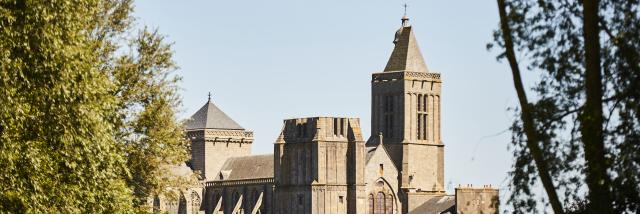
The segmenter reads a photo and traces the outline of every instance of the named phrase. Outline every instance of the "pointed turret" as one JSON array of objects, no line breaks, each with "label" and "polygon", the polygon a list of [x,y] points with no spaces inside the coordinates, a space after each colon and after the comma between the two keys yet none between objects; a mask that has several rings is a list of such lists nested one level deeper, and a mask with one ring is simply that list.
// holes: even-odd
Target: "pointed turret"
[{"label": "pointed turret", "polygon": [[419,48],[418,44],[411,26],[408,24],[409,19],[406,15],[402,19],[402,27],[396,32],[394,41],[395,47],[383,72],[401,71],[422,72],[428,73],[427,67]]},{"label": "pointed turret", "polygon": [[207,180],[213,180],[218,176],[221,168],[227,159],[234,157],[250,155],[251,145],[253,142],[253,132],[247,131],[217,107],[212,101],[209,94],[209,99],[190,119],[186,124],[187,137],[191,142],[191,161],[193,169],[199,171],[202,179]]},{"label": "pointed turret", "polygon": [[227,115],[214,104],[209,96],[208,102],[196,112],[186,124],[187,130],[204,129],[216,129],[239,130],[244,130],[244,128],[242,127]]}]

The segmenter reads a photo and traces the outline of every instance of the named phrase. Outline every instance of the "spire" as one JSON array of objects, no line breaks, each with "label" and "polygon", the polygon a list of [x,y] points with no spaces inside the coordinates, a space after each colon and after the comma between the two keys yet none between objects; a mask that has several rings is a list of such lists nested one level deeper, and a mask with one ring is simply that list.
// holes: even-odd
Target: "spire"
[{"label": "spire", "polygon": [[411,25],[409,25],[409,19],[406,15],[402,17],[402,25],[395,35],[395,38],[393,42],[395,45],[394,49],[384,70],[386,72],[397,71],[428,72],[428,70],[421,53]]},{"label": "spire", "polygon": [[244,130],[244,128],[242,127],[227,115],[214,104],[211,99],[209,94],[209,98],[206,104],[203,106],[187,121],[186,126],[187,130],[200,129],[217,129],[240,130]]}]

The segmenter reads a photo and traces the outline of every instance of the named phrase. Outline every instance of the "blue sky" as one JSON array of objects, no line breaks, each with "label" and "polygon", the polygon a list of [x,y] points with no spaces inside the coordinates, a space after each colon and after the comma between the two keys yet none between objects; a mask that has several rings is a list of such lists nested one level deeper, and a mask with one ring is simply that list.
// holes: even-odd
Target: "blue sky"
[{"label": "blue sky", "polygon": [[[181,68],[177,71],[183,78],[180,92],[183,98],[182,118],[187,118],[206,102],[208,92],[212,91],[214,103],[244,127],[254,131],[253,154],[272,153],[273,143],[279,133],[283,119],[310,116],[343,116],[360,118],[365,136],[370,134],[370,73],[382,71],[393,48],[392,42],[395,31],[399,28],[403,9],[401,0],[341,0],[193,1],[146,0],[137,2],[135,15],[141,24],[156,27],[174,44],[175,60]],[[409,1],[408,13],[429,70],[443,74],[442,106],[442,131],[445,148],[445,180],[449,194],[457,184],[492,185],[501,187],[501,196],[505,196],[507,173],[512,163],[511,153],[506,149],[510,141],[510,132],[506,130],[514,117],[507,109],[517,104],[508,65],[495,61],[495,53],[488,52],[485,47],[498,23],[497,7],[495,1],[461,0],[435,1]]]}]

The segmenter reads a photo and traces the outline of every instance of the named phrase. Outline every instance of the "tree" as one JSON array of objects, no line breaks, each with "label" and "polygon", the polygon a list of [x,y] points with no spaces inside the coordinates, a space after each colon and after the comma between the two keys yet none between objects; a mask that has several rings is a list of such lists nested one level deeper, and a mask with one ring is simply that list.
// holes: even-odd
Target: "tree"
[{"label": "tree", "polygon": [[179,79],[173,72],[176,67],[172,60],[172,49],[157,32],[134,28],[135,20],[130,16],[133,9],[131,0],[91,0],[87,1],[0,1],[0,195],[0,212],[33,213],[127,213],[144,210],[145,200],[151,195],[165,190],[167,186],[180,184],[164,176],[168,165],[175,165],[187,160],[188,148],[181,124],[176,117],[176,110],[180,103],[176,92]]},{"label": "tree", "polygon": [[[511,67],[520,103],[520,119],[513,123],[513,149],[516,160],[511,176],[513,193],[509,201],[518,212],[530,212],[535,209],[536,201],[532,199],[531,187],[536,184],[538,175],[547,194],[548,201],[555,213],[576,212],[575,207],[583,207],[588,213],[616,213],[640,211],[640,155],[637,151],[640,147],[640,61],[640,17],[638,1],[591,0],[577,1],[498,0],[501,26],[494,34],[494,43],[487,47],[496,45],[504,49],[497,59],[507,58]],[[527,64],[526,68],[540,73],[540,79],[532,90],[537,94],[538,99],[529,103],[523,88],[516,52],[522,53]],[[563,193],[562,200],[556,195],[556,191]],[[586,206],[572,206],[585,202]]]}]

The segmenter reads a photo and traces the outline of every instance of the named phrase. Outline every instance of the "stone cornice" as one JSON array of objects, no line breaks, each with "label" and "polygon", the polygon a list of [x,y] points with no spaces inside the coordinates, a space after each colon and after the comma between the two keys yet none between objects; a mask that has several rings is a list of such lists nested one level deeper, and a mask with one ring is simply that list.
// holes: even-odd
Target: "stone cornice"
[{"label": "stone cornice", "polygon": [[441,82],[440,74],[438,73],[413,72],[409,71],[397,71],[393,72],[372,73],[372,82],[383,82],[387,81],[406,80],[421,80],[428,81]]},{"label": "stone cornice", "polygon": [[204,139],[208,142],[235,142],[250,143],[254,140],[253,136],[253,132],[242,130],[233,130],[211,129],[202,129],[200,130],[191,130],[187,131],[187,135],[189,139]]}]

